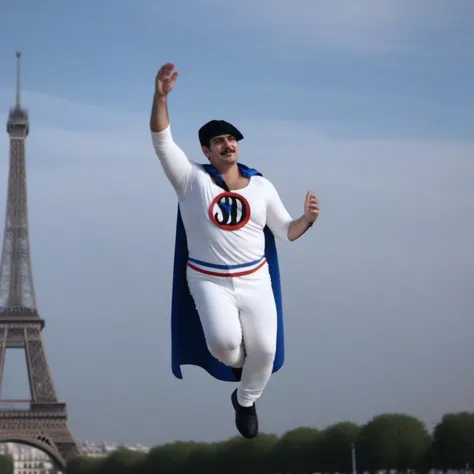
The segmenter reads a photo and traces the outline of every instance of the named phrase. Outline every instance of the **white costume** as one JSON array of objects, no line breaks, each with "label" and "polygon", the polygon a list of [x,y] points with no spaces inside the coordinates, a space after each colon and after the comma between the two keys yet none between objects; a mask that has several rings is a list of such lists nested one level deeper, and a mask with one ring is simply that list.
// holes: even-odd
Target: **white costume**
[{"label": "white costume", "polygon": [[242,369],[242,378],[237,394],[239,405],[246,407],[251,406],[261,395],[271,375],[276,347],[277,315],[268,266],[264,257],[265,241],[263,230],[266,224],[276,237],[288,241],[288,228],[292,218],[284,207],[274,186],[263,176],[253,176],[245,188],[229,192],[216,185],[200,164],[190,161],[172,138],[170,127],[159,133],[151,132],[153,145],[166,175],[176,192],[186,233],[189,254],[187,273],[188,285],[199,315],[209,350],[214,357],[226,365]]}]

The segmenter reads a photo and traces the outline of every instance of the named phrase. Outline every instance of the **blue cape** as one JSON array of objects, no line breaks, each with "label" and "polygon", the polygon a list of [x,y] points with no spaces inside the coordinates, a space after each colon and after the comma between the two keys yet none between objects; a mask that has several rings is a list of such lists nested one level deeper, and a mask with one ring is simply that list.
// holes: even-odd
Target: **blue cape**
[{"label": "blue cape", "polygon": [[[181,365],[193,365],[201,367],[218,380],[233,382],[237,381],[231,367],[226,366],[213,357],[207,347],[206,342],[200,320],[187,284],[186,271],[188,256],[187,238],[178,205],[174,259],[171,319],[172,365],[172,372],[178,379],[182,379]],[[278,322],[276,355],[274,361],[273,372],[277,371],[282,367],[284,360],[284,336],[282,302],[280,276],[277,250],[274,235],[266,225],[264,230],[265,240],[265,256],[268,262],[274,296],[276,304]],[[228,191],[228,187],[215,167],[205,163],[204,168],[214,179],[217,185]],[[257,170],[249,168],[242,164],[238,164],[242,175],[246,177],[261,175]]]}]

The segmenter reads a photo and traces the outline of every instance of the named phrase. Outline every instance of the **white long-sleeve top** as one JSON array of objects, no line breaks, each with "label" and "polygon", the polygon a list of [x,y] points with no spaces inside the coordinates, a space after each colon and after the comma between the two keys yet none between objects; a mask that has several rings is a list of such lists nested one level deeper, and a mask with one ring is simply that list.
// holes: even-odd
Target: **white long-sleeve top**
[{"label": "white long-sleeve top", "polygon": [[288,241],[288,228],[292,218],[284,206],[273,184],[263,176],[253,176],[246,187],[229,193],[217,186],[201,165],[188,159],[184,152],[173,140],[169,125],[163,132],[152,132],[152,142],[165,174],[176,192],[187,238],[190,266],[199,267],[207,273],[232,273],[258,267],[263,260],[265,245],[263,230],[266,224],[276,237]]}]

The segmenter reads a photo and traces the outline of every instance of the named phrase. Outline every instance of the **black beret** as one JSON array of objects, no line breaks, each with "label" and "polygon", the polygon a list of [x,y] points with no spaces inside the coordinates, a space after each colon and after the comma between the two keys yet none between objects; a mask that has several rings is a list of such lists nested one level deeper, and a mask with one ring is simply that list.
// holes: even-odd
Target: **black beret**
[{"label": "black beret", "polygon": [[202,146],[209,146],[210,140],[216,136],[225,135],[232,135],[238,141],[244,138],[241,132],[235,127],[231,124],[223,120],[211,120],[199,129],[199,140]]}]

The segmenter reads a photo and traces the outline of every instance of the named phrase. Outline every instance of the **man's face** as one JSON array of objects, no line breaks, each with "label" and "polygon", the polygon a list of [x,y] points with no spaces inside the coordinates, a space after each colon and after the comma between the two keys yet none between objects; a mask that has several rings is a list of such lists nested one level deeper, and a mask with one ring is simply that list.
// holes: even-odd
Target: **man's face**
[{"label": "man's face", "polygon": [[235,163],[238,159],[238,141],[231,135],[220,135],[222,136],[213,137],[210,141],[209,147],[203,147],[203,151],[212,164],[221,163],[230,164]]}]

